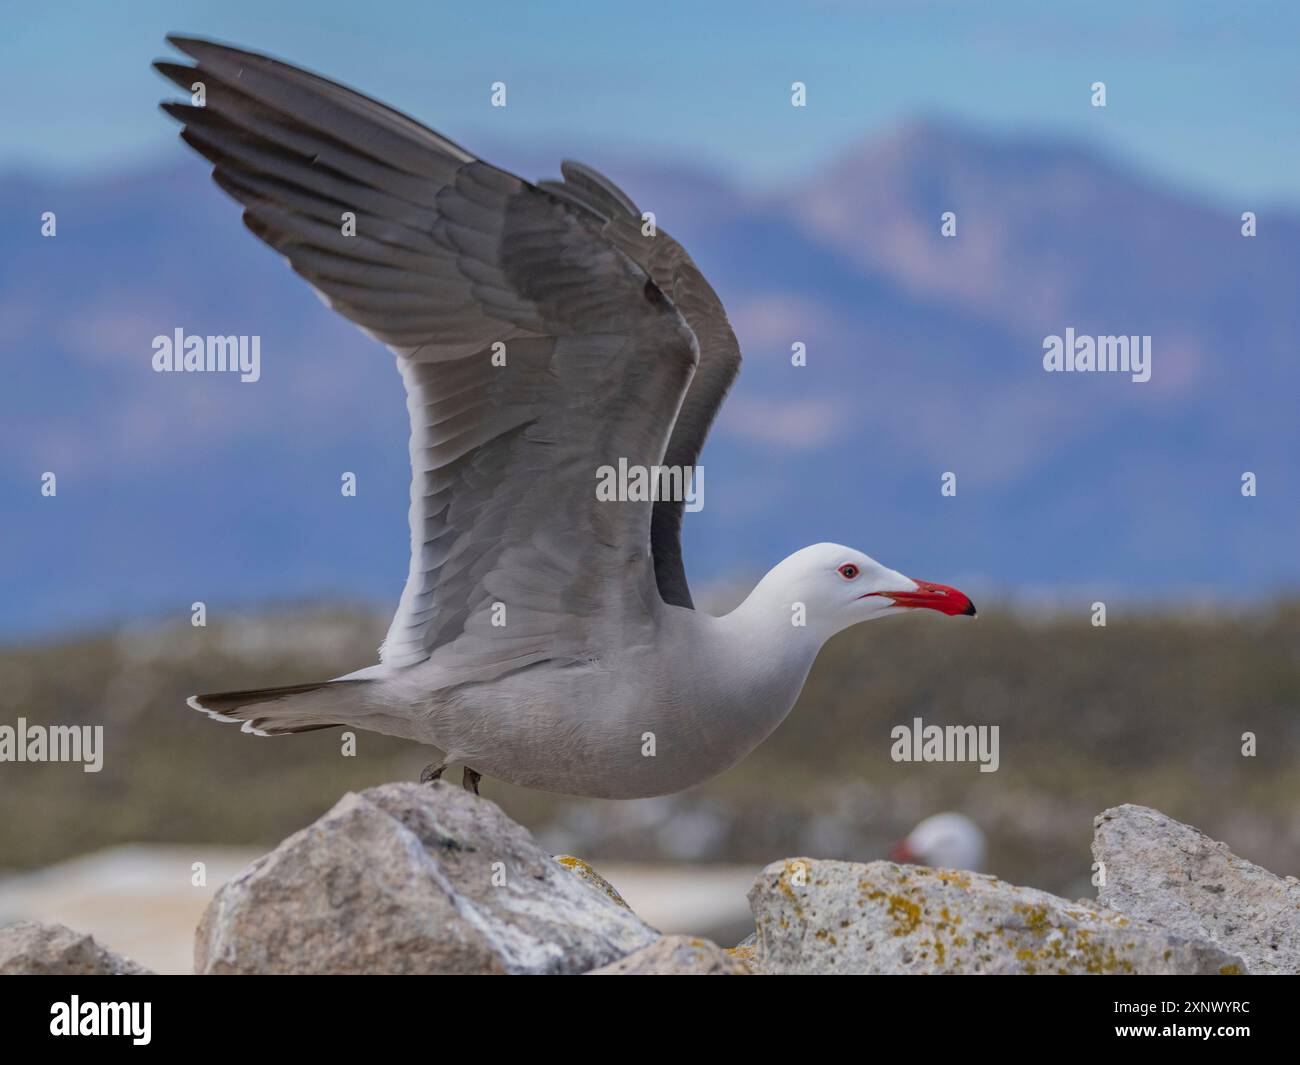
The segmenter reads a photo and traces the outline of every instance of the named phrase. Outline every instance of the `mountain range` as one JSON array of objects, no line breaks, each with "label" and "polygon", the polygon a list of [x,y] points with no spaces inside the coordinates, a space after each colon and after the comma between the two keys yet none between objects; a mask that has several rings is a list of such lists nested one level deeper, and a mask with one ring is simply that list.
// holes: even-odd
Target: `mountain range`
[{"label": "mountain range", "polygon": [[[1213,604],[1279,596],[1300,586],[1298,429],[1300,216],[1285,206],[1205,202],[1085,146],[925,119],[872,139],[788,189],[758,194],[686,164],[588,152],[582,160],[608,173],[689,250],[726,303],[747,360],[704,453],[705,508],[686,520],[686,561],[697,587],[757,575],[795,548],[824,539],[850,543],[902,571],[1000,600],[1052,599],[1085,613],[1095,600],[1191,600]],[[19,640],[113,622],[291,600],[342,599],[395,604],[406,572],[407,430],[401,386],[389,353],[324,307],[305,284],[243,229],[236,209],[179,146],[166,161],[88,178],[0,175],[0,543],[0,639]],[[261,377],[153,372],[152,339],[174,333],[260,336]],[[1044,339],[1066,333],[1151,337],[1152,375],[1145,384],[1120,373],[1046,373]],[[1256,212],[1257,236],[1242,236],[1244,211]],[[339,491],[344,473],[356,474],[356,496]],[[1255,474],[1256,495],[1242,495],[1243,474]],[[54,212],[55,236],[42,236],[44,213]],[[45,473],[55,474],[56,494],[42,494]],[[525,173],[553,177],[555,163]]]}]

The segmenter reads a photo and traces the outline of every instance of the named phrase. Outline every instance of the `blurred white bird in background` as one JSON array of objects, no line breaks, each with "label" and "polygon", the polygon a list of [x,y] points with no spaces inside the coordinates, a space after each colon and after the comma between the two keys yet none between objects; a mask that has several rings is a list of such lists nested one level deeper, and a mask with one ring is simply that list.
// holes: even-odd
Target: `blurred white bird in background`
[{"label": "blurred white bird in background", "polygon": [[958,812],[944,812],[924,819],[906,837],[895,845],[890,854],[891,859],[897,862],[917,864],[938,868],[957,869],[978,872],[983,870],[986,848],[985,834],[971,819]]}]

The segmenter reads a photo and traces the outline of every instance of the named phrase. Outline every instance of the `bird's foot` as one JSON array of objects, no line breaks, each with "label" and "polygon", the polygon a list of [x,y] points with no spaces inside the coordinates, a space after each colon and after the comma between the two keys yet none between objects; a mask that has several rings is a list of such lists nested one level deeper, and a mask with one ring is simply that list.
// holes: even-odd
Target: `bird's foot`
[{"label": "bird's foot", "polygon": [[443,773],[449,765],[448,761],[438,764],[430,764],[423,769],[419,777],[419,783],[424,784],[433,783],[439,781]]},{"label": "bird's foot", "polygon": [[462,785],[464,789],[469,791],[476,795],[479,795],[479,783],[482,778],[481,774],[466,765],[463,770],[463,778]]}]

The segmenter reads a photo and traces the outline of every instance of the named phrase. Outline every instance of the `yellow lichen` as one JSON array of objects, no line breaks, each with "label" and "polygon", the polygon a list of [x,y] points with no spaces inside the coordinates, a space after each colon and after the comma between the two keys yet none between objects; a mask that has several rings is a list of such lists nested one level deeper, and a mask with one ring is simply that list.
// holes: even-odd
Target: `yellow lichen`
[{"label": "yellow lichen", "polygon": [[600,890],[610,899],[626,909],[630,908],[619,892],[585,860],[571,855],[558,855],[553,857],[554,861],[572,872],[580,879],[585,881]]},{"label": "yellow lichen", "polygon": [[758,960],[758,953],[755,946],[739,946],[728,948],[723,948],[725,953],[748,964],[757,964]]},{"label": "yellow lichen", "polygon": [[917,928],[921,921],[921,909],[917,904],[904,896],[896,894],[889,896],[888,914],[896,921],[897,926],[893,931],[894,936],[903,936],[911,934]]}]

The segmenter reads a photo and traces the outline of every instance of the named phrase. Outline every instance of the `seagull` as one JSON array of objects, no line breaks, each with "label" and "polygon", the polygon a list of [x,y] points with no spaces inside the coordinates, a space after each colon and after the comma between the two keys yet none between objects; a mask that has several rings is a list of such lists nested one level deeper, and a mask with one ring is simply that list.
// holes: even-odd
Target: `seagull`
[{"label": "seagull", "polygon": [[215,183],[243,206],[243,221],[334,309],[391,350],[405,386],[411,429],[410,557],[407,581],[375,665],[323,682],[193,696],[189,706],[261,736],[346,726],[414,740],[445,752],[421,777],[435,781],[451,764],[463,765],[463,786],[476,792],[483,775],[523,787],[582,796],[631,799],[672,793],[702,783],[740,762],[787,717],[825,640],[856,623],[925,608],[950,616],[976,614],[970,599],[951,587],[908,578],[852,548],[824,542],[799,550],[769,571],[739,607],[720,618],[694,609],[680,549],[684,499],[630,491],[610,500],[595,491],[601,469],[692,470],[742,357],[720,299],[680,243],[653,225],[616,184],[587,166],[566,160],[559,180],[528,181],[499,169],[415,120],[347,87],[266,56],[195,38],[167,38],[193,65],[160,59],[154,67],[192,98],[160,106],[182,126],[181,139],[212,163]]},{"label": "seagull", "polygon": [[986,846],[983,832],[969,817],[957,812],[943,812],[929,817],[919,822],[906,838],[895,845],[889,857],[896,862],[924,865],[929,867],[980,872],[983,866]]}]

